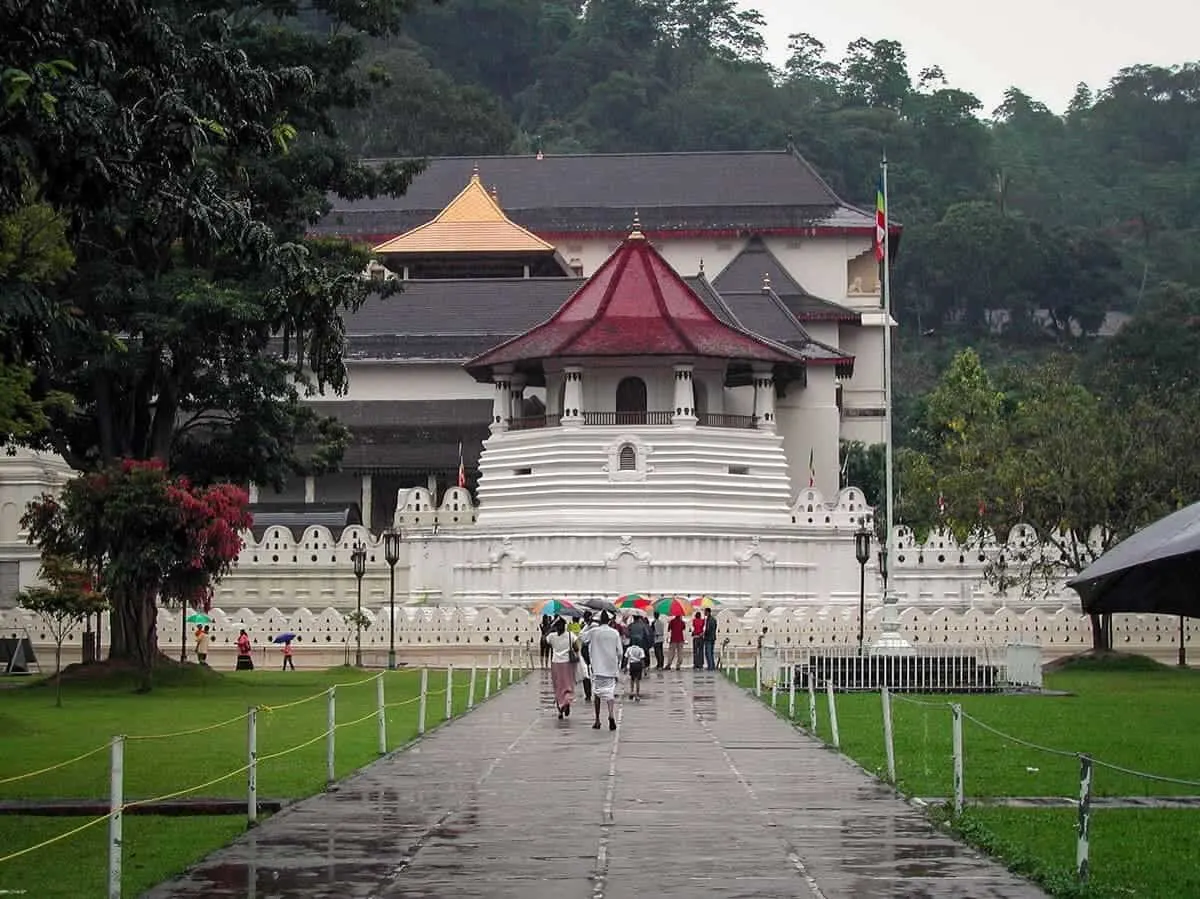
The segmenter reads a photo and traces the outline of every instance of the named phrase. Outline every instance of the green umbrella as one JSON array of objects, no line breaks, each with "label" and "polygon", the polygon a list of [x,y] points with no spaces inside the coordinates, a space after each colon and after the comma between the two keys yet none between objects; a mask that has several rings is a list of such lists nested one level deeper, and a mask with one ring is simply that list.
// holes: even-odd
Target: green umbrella
[{"label": "green umbrella", "polygon": [[200,624],[209,624],[213,623],[213,619],[206,614],[197,612],[190,615],[185,619],[187,623]]}]

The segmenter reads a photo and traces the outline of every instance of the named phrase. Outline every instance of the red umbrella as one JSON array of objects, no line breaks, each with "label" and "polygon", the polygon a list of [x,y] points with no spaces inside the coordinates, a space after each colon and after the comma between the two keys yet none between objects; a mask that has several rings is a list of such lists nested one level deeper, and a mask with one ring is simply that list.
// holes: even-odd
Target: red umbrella
[{"label": "red umbrella", "polygon": [[679,615],[685,617],[693,615],[695,609],[687,598],[679,596],[661,597],[653,606],[655,611],[668,617]]}]

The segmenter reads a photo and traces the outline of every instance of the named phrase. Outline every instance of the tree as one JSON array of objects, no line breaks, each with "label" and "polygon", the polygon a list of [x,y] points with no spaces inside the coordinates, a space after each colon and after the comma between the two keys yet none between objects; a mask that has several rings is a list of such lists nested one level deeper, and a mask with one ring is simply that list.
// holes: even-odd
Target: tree
[{"label": "tree", "polygon": [[43,559],[41,576],[50,586],[30,588],[17,596],[18,605],[38,615],[55,642],[55,662],[56,706],[62,706],[61,650],[66,637],[92,614],[97,614],[107,609],[107,602],[103,595],[92,589],[92,579],[87,572],[58,557],[49,556]]},{"label": "tree", "polygon": [[209,609],[214,584],[230,569],[242,547],[241,533],[251,525],[246,491],[228,484],[196,487],[187,478],[170,476],[161,461],[124,460],[117,466],[78,477],[66,485],[60,498],[44,495],[30,505],[21,523],[29,530],[29,541],[39,546],[45,558],[62,559],[94,575],[96,590],[108,598],[113,612],[113,643],[128,647],[128,654],[141,674],[143,689],[150,689],[153,667],[158,654],[156,623],[158,603]]}]

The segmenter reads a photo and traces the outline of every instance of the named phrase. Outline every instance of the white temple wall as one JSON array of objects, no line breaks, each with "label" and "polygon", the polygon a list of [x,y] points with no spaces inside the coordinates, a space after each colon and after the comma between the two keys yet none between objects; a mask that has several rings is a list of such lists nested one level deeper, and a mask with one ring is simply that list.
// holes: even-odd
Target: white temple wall
[{"label": "white temple wall", "polygon": [[[536,529],[551,520],[559,526],[574,524],[623,528],[632,522],[685,528],[700,516],[712,526],[773,527],[787,523],[790,489],[781,439],[766,429],[671,426],[586,426],[498,432],[487,439],[480,462],[479,523],[483,527]],[[634,468],[621,469],[619,456],[624,445],[633,448]]]},{"label": "white temple wall", "polygon": [[839,328],[839,321],[806,321],[801,323],[806,332],[815,340],[837,348],[850,353],[842,344],[842,335]]},{"label": "white temple wall", "polygon": [[[746,241],[742,239],[656,238],[651,241],[658,251],[677,272],[686,277],[695,276],[701,269],[701,262],[704,271],[711,281],[744,248]],[[582,274],[589,278],[616,249],[624,235],[600,238],[558,240],[556,247],[570,265],[578,260],[583,269]]]},{"label": "white temple wall", "polygon": [[871,247],[868,237],[850,237],[828,236],[805,238],[767,236],[765,240],[767,246],[799,284],[815,296],[845,305],[848,293],[848,261]]},{"label": "white temple wall", "polygon": [[836,495],[839,484],[839,448],[840,418],[837,406],[835,369],[831,366],[809,366],[807,370],[807,384],[803,389],[789,388],[786,395],[776,400],[777,428],[783,439],[788,462],[788,471],[794,493],[808,486],[810,476],[809,463],[811,451],[817,487],[828,495]]},{"label": "white temple wall", "polygon": [[45,493],[57,493],[73,473],[63,460],[57,455],[18,449],[13,456],[0,455],[0,607],[13,606],[18,592],[39,582],[40,558],[37,548],[27,544],[27,533],[19,523],[29,503]]},{"label": "white temple wall", "polygon": [[329,395],[317,397],[320,402],[330,404],[343,401],[381,401],[439,399],[455,400],[464,399],[492,399],[493,386],[476,382],[463,368],[461,362],[390,362],[346,359],[349,381],[347,393],[341,396]]}]

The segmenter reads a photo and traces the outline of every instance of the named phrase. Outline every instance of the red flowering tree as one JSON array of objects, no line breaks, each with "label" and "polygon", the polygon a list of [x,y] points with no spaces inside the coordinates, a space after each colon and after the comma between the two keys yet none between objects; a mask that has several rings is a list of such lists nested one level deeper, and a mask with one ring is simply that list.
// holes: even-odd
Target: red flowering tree
[{"label": "red flowering tree", "polygon": [[227,573],[242,547],[241,532],[251,525],[247,492],[229,483],[195,488],[186,478],[172,477],[159,460],[123,460],[119,466],[76,478],[67,485],[59,498],[46,495],[31,503],[23,519],[31,543],[37,543],[44,557],[62,557],[95,574],[96,589],[110,599],[112,628],[108,657],[132,661],[141,669],[144,688],[149,688],[157,650],[156,620],[158,603],[209,609],[214,584]]}]

